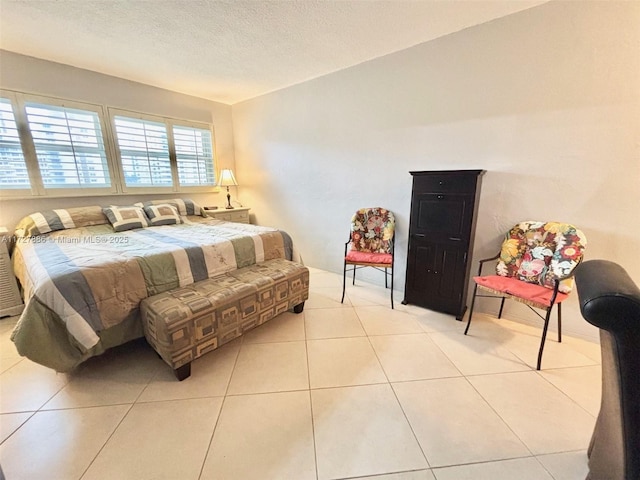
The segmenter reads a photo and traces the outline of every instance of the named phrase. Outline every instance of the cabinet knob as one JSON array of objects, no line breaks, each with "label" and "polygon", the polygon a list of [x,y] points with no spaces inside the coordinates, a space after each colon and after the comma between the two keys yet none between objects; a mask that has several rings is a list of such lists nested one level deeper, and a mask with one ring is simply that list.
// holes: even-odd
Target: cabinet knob
[{"label": "cabinet knob", "polygon": [[445,182],[443,181],[439,181],[439,185],[444,185]]},{"label": "cabinet knob", "polygon": [[437,197],[438,199],[442,199],[445,197],[442,195],[438,195]]}]

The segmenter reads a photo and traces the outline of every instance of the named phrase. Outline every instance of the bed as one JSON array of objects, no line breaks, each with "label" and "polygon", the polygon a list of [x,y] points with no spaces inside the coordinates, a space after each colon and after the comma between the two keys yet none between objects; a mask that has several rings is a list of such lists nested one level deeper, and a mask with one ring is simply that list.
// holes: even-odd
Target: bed
[{"label": "bed", "polygon": [[[151,202],[147,205],[135,204],[146,215],[137,214],[140,218],[112,219],[111,210],[96,206],[36,213],[26,217],[16,226],[16,241],[12,257],[15,274],[21,284],[25,300],[25,308],[11,336],[19,353],[36,362],[61,372],[69,371],[90,357],[101,354],[107,349],[144,336],[139,314],[139,303],[143,298],[257,263],[276,258],[295,259],[291,239],[285,232],[272,228],[222,221],[200,216],[201,210],[191,202],[177,199],[173,201]],[[157,208],[171,205],[170,216],[177,218],[175,222],[166,219]],[[131,228],[127,226],[139,220],[144,224]]]}]

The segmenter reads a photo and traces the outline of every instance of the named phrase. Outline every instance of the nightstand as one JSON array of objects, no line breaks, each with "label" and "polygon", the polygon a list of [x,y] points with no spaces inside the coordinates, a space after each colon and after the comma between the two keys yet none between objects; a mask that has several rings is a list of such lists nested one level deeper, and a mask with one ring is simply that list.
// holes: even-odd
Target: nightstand
[{"label": "nightstand", "polygon": [[22,300],[12,268],[8,249],[9,235],[6,227],[0,227],[0,317],[11,316],[20,314],[24,307]]},{"label": "nightstand", "polygon": [[221,220],[232,222],[249,224],[250,222],[249,213],[250,207],[240,207],[239,208],[229,209],[221,208],[214,210],[209,210],[205,209],[205,214],[209,217]]}]

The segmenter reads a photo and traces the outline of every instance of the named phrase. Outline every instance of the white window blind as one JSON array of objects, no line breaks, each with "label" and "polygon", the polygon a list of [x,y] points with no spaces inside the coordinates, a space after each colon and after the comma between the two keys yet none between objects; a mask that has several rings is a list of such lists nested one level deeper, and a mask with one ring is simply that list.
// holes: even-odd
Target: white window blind
[{"label": "white window blind", "polygon": [[11,102],[8,98],[0,98],[0,188],[13,189],[22,189],[30,187],[30,182],[27,167],[21,146],[19,135]]},{"label": "white window blind", "polygon": [[28,123],[35,149],[44,188],[88,188],[109,187],[111,184],[100,120],[97,112],[60,106],[26,102],[25,109]]},{"label": "white window blind", "polygon": [[0,88],[0,198],[56,197],[142,193],[197,192],[212,192],[217,183],[214,135],[211,124],[118,109],[85,102],[29,94]]},{"label": "white window blind", "polygon": [[172,186],[173,182],[169,152],[167,130],[164,123],[116,115],[114,119],[118,147],[126,186],[135,187],[145,187]]},{"label": "white window blind", "polygon": [[173,131],[179,182],[181,186],[211,186],[215,185],[215,174],[213,156],[213,144],[211,131],[203,129],[181,126],[174,126]]}]

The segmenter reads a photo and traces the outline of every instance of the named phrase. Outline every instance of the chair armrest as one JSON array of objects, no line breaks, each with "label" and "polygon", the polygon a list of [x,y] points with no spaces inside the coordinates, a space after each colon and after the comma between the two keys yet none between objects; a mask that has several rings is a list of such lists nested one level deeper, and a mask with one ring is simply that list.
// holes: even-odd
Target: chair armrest
[{"label": "chair armrest", "polygon": [[625,270],[618,264],[604,260],[592,260],[583,263],[575,270],[575,276],[582,316],[590,323],[602,329],[618,334],[628,331],[633,331],[635,336],[640,330],[640,290]]},{"label": "chair armrest", "polygon": [[495,260],[499,258],[500,256],[500,252],[494,256],[493,257],[479,260],[479,263],[478,276],[481,276],[482,274],[482,268],[484,264],[485,263],[489,261]]},{"label": "chair armrest", "polygon": [[346,257],[348,249],[348,248],[351,243],[351,234],[349,234],[349,238],[347,242],[345,244],[345,250],[344,254]]}]

